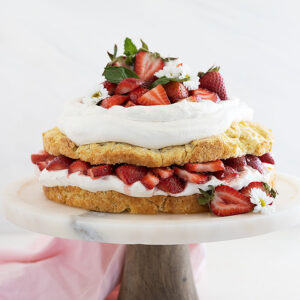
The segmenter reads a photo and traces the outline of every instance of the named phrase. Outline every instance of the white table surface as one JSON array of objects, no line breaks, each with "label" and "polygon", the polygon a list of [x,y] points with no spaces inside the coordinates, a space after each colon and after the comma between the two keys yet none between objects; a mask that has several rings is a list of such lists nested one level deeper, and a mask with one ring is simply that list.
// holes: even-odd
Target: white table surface
[{"label": "white table surface", "polygon": [[[256,120],[273,129],[276,139],[273,152],[280,170],[297,176],[300,163],[300,139],[295,137],[299,125],[299,112],[300,108],[298,92],[300,63],[299,56],[300,50],[299,1],[281,1],[196,0],[182,1],[178,0],[126,1],[81,1],[61,0],[47,1],[29,0],[25,1],[3,0],[0,4],[0,55],[1,127],[0,153],[1,157],[0,180],[0,190],[16,179],[33,174],[29,154],[42,148],[41,132],[53,126],[65,100],[85,94],[95,85],[107,60],[105,50],[111,50],[115,42],[121,43],[127,35],[137,40],[141,37],[154,49],[165,55],[179,56],[197,70],[204,70],[213,64],[221,65],[229,93],[246,101],[256,110]],[[253,238],[209,244],[207,272],[203,281],[206,299],[219,299],[221,293],[223,299],[300,299],[298,279],[300,267],[299,251],[300,243],[300,226],[293,229]],[[4,221],[0,215],[0,247],[9,246],[20,247],[33,236]]]}]

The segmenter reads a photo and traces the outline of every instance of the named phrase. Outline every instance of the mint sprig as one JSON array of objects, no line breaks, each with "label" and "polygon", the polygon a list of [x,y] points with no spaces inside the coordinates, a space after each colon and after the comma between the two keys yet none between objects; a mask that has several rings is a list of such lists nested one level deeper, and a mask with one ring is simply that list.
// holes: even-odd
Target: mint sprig
[{"label": "mint sprig", "polygon": [[107,81],[114,83],[119,83],[123,80],[127,78],[138,78],[138,75],[133,71],[129,69],[124,67],[108,66],[107,66],[104,71],[102,75],[106,78]]},{"label": "mint sprig", "polygon": [[189,78],[185,78],[181,79],[177,78],[169,78],[165,76],[163,76],[159,78],[153,82],[152,87],[153,88],[160,84],[163,85],[164,85],[172,81],[179,82],[183,82],[189,80]]},{"label": "mint sprig", "polygon": [[125,41],[124,42],[124,55],[129,56],[135,55],[138,51],[137,48],[130,38],[126,37]]},{"label": "mint sprig", "polygon": [[198,198],[198,203],[201,205],[205,205],[211,202],[213,199],[215,191],[215,188],[211,185],[209,185],[209,188],[211,188],[207,191],[205,191],[201,189],[199,189],[201,193]]}]

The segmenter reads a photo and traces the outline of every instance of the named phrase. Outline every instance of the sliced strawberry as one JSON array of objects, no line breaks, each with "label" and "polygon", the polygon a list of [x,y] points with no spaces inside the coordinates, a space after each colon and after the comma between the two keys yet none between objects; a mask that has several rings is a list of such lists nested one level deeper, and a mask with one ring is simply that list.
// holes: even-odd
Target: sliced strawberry
[{"label": "sliced strawberry", "polygon": [[172,102],[176,102],[181,99],[187,98],[189,95],[188,89],[180,82],[171,81],[165,85],[164,86],[167,95],[171,101]]},{"label": "sliced strawberry", "polygon": [[260,189],[264,192],[269,196],[275,198],[277,194],[277,192],[266,183],[260,182],[252,182],[242,189],[239,191],[247,197],[250,197],[251,190],[255,188]]},{"label": "sliced strawberry", "polygon": [[194,173],[192,173],[178,167],[175,167],[173,168],[176,175],[185,181],[198,184],[202,184],[206,183],[209,179],[209,176],[204,174]]},{"label": "sliced strawberry", "polygon": [[131,101],[129,99],[129,102],[128,100],[124,106],[125,107],[129,107],[136,106],[136,104],[135,104]]},{"label": "sliced strawberry", "polygon": [[105,99],[101,102],[101,106],[108,109],[109,108],[113,107],[111,106],[119,105],[123,104],[128,98],[128,96],[126,95],[114,95]]},{"label": "sliced strawberry", "polygon": [[246,155],[246,159],[247,165],[248,165],[254,169],[258,170],[261,173],[263,173],[264,169],[261,161],[257,156],[251,155]]},{"label": "sliced strawberry", "polygon": [[147,173],[147,168],[139,166],[131,165],[122,165],[117,168],[116,171],[117,176],[126,184],[128,185],[132,185],[134,182],[139,181],[143,179]]},{"label": "sliced strawberry", "polygon": [[32,163],[37,164],[39,162],[45,161],[47,158],[51,156],[49,153],[45,151],[41,151],[41,152],[37,154],[33,154],[31,155],[31,159]]},{"label": "sliced strawberry", "polygon": [[39,161],[41,162],[37,162],[36,164],[38,167],[40,171],[41,171],[47,167],[48,163],[45,161]]},{"label": "sliced strawberry", "polygon": [[105,81],[102,83],[105,89],[106,88],[107,90],[109,95],[113,95],[117,86],[115,83],[112,83],[108,81]]},{"label": "sliced strawberry", "polygon": [[61,155],[58,156],[57,156],[49,162],[46,168],[48,171],[52,171],[59,170],[68,169],[69,165],[73,162],[73,160],[65,156]]},{"label": "sliced strawberry", "polygon": [[244,187],[240,192],[247,197],[250,197],[251,190],[254,188],[260,189],[265,192],[266,192],[266,190],[262,182],[251,182],[248,186]]},{"label": "sliced strawberry", "polygon": [[149,91],[137,99],[137,104],[144,105],[163,105],[170,104],[170,102],[166,93],[162,85],[159,84],[154,88]]},{"label": "sliced strawberry", "polygon": [[155,73],[160,70],[164,67],[164,63],[161,57],[158,56],[149,52],[143,51],[139,51],[141,52],[138,52],[135,58],[134,70],[139,77],[140,78],[146,81],[151,80],[155,81],[153,80],[156,78],[153,78]]},{"label": "sliced strawberry", "polygon": [[221,171],[225,169],[223,162],[221,160],[217,160],[215,161],[208,162],[202,163],[189,163],[185,164],[184,168],[188,171],[191,172],[212,172]]},{"label": "sliced strawberry", "polygon": [[124,94],[128,93],[132,91],[141,85],[144,81],[140,79],[136,78],[126,78],[120,82],[117,86],[115,90],[115,94]]},{"label": "sliced strawberry", "polygon": [[190,96],[186,98],[177,100],[176,102],[179,102],[185,100],[189,102],[199,102],[201,101],[201,97],[198,95],[194,96]]},{"label": "sliced strawberry", "polygon": [[204,74],[201,74],[200,81],[200,88],[208,89],[210,91],[217,93],[221,100],[225,100],[228,99],[225,86],[224,81],[221,74],[219,72],[219,67],[214,67],[210,69]]},{"label": "sliced strawberry", "polygon": [[265,154],[259,157],[259,159],[262,160],[260,161],[264,163],[273,164],[274,166],[275,162],[273,158],[270,153],[265,153]]},{"label": "sliced strawberry", "polygon": [[87,175],[87,172],[90,167],[91,167],[89,163],[80,160],[76,160],[70,165],[68,170],[68,174],[73,174],[71,173],[79,172],[79,174],[83,175]]},{"label": "sliced strawberry", "polygon": [[89,168],[87,171],[87,175],[88,175],[93,179],[97,179],[101,177],[111,175],[114,173],[113,170],[113,166],[111,165],[105,164],[107,165],[101,165]]},{"label": "sliced strawberry", "polygon": [[212,101],[216,103],[216,102],[220,101],[220,100],[217,94],[206,89],[201,88],[197,88],[199,89],[194,90],[191,92],[193,96],[200,96],[202,100],[208,100]]},{"label": "sliced strawberry", "polygon": [[214,196],[212,201],[210,203],[210,208],[212,212],[216,215],[221,216],[227,216],[246,213],[253,211],[253,205],[247,197],[241,193],[234,189],[228,186],[224,185],[220,185],[215,188]]},{"label": "sliced strawberry", "polygon": [[223,171],[219,171],[212,174],[216,177],[216,178],[220,180],[229,181],[237,177],[238,176],[238,172],[236,170],[229,166],[225,166],[225,169]]},{"label": "sliced strawberry", "polygon": [[153,168],[152,171],[162,179],[165,179],[170,177],[174,174],[174,170],[168,167],[160,167],[158,168]]},{"label": "sliced strawberry", "polygon": [[156,186],[158,185],[159,181],[160,181],[158,177],[154,175],[152,171],[148,171],[146,175],[145,175],[141,181],[142,184],[148,189],[152,189]]},{"label": "sliced strawberry", "polygon": [[129,98],[132,102],[136,104],[137,103],[137,99],[143,95],[147,92],[149,91],[149,89],[141,87],[139,87],[129,93]]},{"label": "sliced strawberry", "polygon": [[242,157],[231,158],[224,160],[224,164],[233,168],[238,171],[243,171],[245,166],[247,165],[246,159],[245,156],[240,156]]},{"label": "sliced strawberry", "polygon": [[180,193],[185,189],[185,183],[179,178],[175,175],[165,179],[161,179],[158,185],[157,186],[159,189],[167,193],[175,194]]}]

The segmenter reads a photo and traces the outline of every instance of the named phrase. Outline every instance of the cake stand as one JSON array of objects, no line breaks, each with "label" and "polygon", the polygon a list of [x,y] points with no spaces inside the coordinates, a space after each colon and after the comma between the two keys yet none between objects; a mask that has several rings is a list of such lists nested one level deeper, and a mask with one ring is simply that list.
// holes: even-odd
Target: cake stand
[{"label": "cake stand", "polygon": [[119,296],[119,300],[135,300],[139,299],[148,300],[154,299],[161,300],[194,300],[198,298],[191,269],[188,244],[192,243],[221,241],[253,236],[283,229],[300,223],[300,178],[278,173],[277,187],[279,194],[276,203],[276,212],[269,215],[256,214],[252,213],[227,217],[216,217],[210,213],[187,215],[139,215],[99,213],[66,206],[47,200],[36,178],[28,178],[13,184],[8,188],[3,203],[4,213],[7,219],[16,224],[29,230],[58,237],[108,243],[128,244],[126,252],[125,263],[122,282]]}]

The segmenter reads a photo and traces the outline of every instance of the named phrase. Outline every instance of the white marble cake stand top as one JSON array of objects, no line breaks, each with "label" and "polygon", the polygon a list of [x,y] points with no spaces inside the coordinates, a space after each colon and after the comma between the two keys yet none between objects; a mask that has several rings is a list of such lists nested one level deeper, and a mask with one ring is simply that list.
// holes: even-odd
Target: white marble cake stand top
[{"label": "white marble cake stand top", "polygon": [[66,206],[47,200],[36,178],[28,178],[10,185],[6,192],[3,202],[4,213],[7,219],[16,224],[29,230],[63,238],[76,239],[109,243],[132,244],[155,244],[159,245],[196,243],[201,242],[212,242],[253,236],[283,229],[300,223],[300,178],[279,173],[277,184],[279,195],[277,199],[277,211],[270,215],[264,215],[251,213],[229,217],[217,217],[210,213],[187,215],[170,215],[166,214],[154,215],[133,215],[125,213],[121,214],[99,213]]}]

